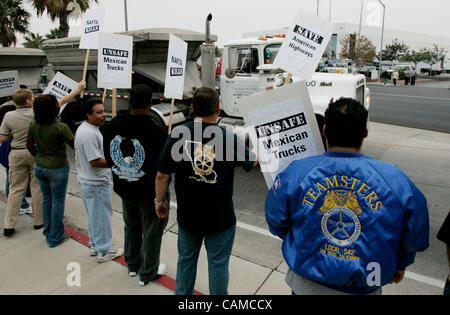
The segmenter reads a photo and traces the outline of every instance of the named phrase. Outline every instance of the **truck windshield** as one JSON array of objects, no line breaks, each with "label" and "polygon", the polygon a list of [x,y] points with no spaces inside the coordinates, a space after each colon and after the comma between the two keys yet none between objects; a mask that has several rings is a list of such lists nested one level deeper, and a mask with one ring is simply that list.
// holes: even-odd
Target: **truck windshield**
[{"label": "truck windshield", "polygon": [[281,44],[272,44],[274,45],[269,45],[265,47],[264,52],[264,63],[267,64],[273,64],[274,61],[276,57],[281,46]]}]

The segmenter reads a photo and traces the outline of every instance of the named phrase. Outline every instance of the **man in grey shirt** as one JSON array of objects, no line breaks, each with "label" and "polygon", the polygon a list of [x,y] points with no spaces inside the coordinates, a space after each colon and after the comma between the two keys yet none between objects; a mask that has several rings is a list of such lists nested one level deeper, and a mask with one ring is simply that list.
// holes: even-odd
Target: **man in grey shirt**
[{"label": "man in grey shirt", "polygon": [[82,193],[82,199],[86,209],[91,251],[90,252],[91,256],[97,256],[97,262],[103,262],[117,258],[123,254],[123,249],[111,249],[112,237],[111,221],[112,219],[112,206],[111,175],[110,170],[104,158],[103,147],[103,137],[99,129],[105,122],[105,115],[104,106],[101,100],[91,99],[85,104],[85,111],[88,119],[78,127],[75,137],[76,164],[78,173],[77,178],[80,184]]}]

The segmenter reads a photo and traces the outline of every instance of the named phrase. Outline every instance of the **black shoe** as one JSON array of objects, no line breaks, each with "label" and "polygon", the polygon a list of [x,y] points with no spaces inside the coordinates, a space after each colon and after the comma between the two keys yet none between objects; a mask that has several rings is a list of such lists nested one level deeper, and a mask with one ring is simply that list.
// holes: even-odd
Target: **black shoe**
[{"label": "black shoe", "polygon": [[34,225],[34,229],[37,230],[38,230],[44,227],[44,225],[42,224],[40,225]]},{"label": "black shoe", "polygon": [[15,233],[15,229],[14,228],[8,229],[5,228],[4,231],[4,236],[8,236],[9,237]]},{"label": "black shoe", "polygon": [[448,278],[447,277],[446,283],[444,289],[443,295],[446,296],[450,296],[450,279]]}]

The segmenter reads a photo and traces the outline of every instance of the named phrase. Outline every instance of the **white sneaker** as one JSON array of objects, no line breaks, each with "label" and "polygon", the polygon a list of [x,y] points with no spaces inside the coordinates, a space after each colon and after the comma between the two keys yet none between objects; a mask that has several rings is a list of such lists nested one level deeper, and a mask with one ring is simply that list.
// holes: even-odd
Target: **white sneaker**
[{"label": "white sneaker", "polygon": [[[152,280],[151,281],[153,281],[157,279],[166,273],[166,265],[163,263],[161,263],[158,268],[157,274],[155,278]],[[143,281],[139,280],[139,282],[138,282],[140,286],[146,286],[150,281]]]},{"label": "white sneaker", "polygon": [[123,249],[110,249],[106,254],[102,255],[99,253],[97,260],[99,263],[106,262],[106,261],[115,259],[123,255]]},{"label": "white sneaker", "polygon": [[33,212],[31,205],[30,204],[28,208],[21,208],[20,211],[20,215],[25,214],[32,214]]},{"label": "white sneaker", "polygon": [[134,272],[130,271],[129,274],[130,277],[134,277],[137,276],[137,272]]},{"label": "white sneaker", "polygon": [[90,256],[96,256],[98,255],[98,251],[95,247],[91,247],[90,250]]},{"label": "white sneaker", "polygon": [[158,268],[157,274],[160,276],[164,275],[166,272],[166,265],[163,263],[161,263]]}]

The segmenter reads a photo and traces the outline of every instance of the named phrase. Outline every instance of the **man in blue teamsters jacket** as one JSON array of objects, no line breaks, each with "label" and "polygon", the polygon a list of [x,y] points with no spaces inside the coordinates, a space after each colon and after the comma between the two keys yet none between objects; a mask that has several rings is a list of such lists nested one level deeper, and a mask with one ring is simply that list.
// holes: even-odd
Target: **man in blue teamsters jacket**
[{"label": "man in blue teamsters jacket", "polygon": [[292,162],[276,179],[266,198],[266,219],[272,233],[283,239],[282,251],[289,268],[285,279],[294,294],[337,294],[341,293],[364,294],[381,294],[381,286],[390,283],[397,283],[402,280],[406,267],[414,262],[416,251],[423,251],[428,247],[429,231],[428,211],[425,197],[405,174],[395,165],[375,160],[360,153],[362,142],[367,135],[367,123],[368,113],[361,104],[352,99],[342,98],[330,104],[325,114],[324,134],[327,139],[328,151],[323,154]]}]

